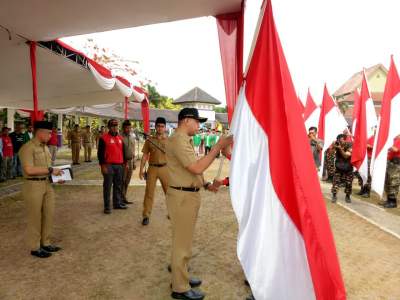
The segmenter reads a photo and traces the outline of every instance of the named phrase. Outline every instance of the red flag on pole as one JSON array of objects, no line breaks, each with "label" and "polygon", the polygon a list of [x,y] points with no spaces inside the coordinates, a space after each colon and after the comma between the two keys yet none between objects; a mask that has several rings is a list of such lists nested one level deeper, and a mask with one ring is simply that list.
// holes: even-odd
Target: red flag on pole
[{"label": "red flag on pole", "polygon": [[295,91],[280,41],[274,24],[271,1],[263,4],[263,16],[245,82],[240,92],[232,123],[232,132],[234,136],[234,145],[230,177],[230,190],[233,207],[239,223],[239,233],[237,250],[239,258],[256,300],[277,299],[342,299],[346,298],[338,260],[326,210],[309,145]]},{"label": "red flag on pole", "polygon": [[361,89],[361,94],[358,101],[357,110],[356,121],[355,132],[353,132],[354,138],[353,146],[352,151],[351,162],[357,169],[364,182],[368,179],[368,167],[367,146],[367,142],[368,138],[367,133],[367,101],[370,97],[366,79],[363,71],[363,77]]},{"label": "red flag on pole", "polygon": [[400,134],[400,123],[397,116],[400,116],[400,79],[392,56],[391,58],[391,62],[388,74],[384,93],[382,102],[382,106],[380,116],[380,121],[376,136],[376,145],[373,152],[372,163],[371,162],[372,182],[371,186],[381,197],[383,194],[387,161],[387,154],[388,150],[392,145],[395,137]]}]

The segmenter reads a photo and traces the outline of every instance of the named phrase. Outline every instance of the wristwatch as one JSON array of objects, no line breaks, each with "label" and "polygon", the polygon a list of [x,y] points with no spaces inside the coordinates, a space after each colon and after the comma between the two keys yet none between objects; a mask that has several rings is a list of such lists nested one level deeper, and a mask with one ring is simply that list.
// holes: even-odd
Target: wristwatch
[{"label": "wristwatch", "polygon": [[48,168],[49,174],[50,176],[53,172],[53,168],[51,167]]}]

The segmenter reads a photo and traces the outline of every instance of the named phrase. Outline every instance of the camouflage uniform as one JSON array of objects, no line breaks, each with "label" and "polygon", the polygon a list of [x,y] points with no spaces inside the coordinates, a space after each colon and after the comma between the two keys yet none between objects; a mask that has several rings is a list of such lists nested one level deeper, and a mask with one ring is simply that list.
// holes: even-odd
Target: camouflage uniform
[{"label": "camouflage uniform", "polygon": [[335,172],[335,160],[336,152],[335,148],[331,147],[327,149],[325,156],[327,176],[327,180],[333,180],[333,179]]},{"label": "camouflage uniform", "polygon": [[400,183],[400,160],[396,160],[392,159],[394,160],[389,160],[387,165],[385,181],[385,191],[388,196],[391,196],[396,199],[399,191]]},{"label": "camouflage uniform", "polygon": [[[352,166],[350,170],[351,171],[345,172],[341,170],[339,170],[335,165],[335,172],[333,177],[333,181],[332,188],[331,190],[332,194],[336,195],[341,183],[343,183],[345,187],[345,194],[347,195],[351,195],[352,191],[352,184],[354,175],[353,173]],[[350,165],[351,156],[347,159],[342,158],[340,152],[336,150],[336,162],[337,164],[340,160],[344,161],[348,161]],[[345,152],[349,151],[353,147],[351,143],[346,142],[344,145],[343,149]]]}]

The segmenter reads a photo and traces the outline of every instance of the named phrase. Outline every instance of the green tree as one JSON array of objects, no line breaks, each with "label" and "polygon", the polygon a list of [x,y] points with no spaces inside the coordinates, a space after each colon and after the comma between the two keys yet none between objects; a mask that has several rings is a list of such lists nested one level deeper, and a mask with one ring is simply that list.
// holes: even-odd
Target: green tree
[{"label": "green tree", "polygon": [[161,95],[160,94],[157,90],[155,86],[148,84],[147,87],[149,98],[150,107],[152,108],[163,109],[178,110],[182,108],[180,107],[182,106],[173,104],[173,99],[169,97]]},{"label": "green tree", "polygon": [[218,113],[227,113],[227,106],[223,107],[218,107],[218,106],[214,108],[214,111]]}]

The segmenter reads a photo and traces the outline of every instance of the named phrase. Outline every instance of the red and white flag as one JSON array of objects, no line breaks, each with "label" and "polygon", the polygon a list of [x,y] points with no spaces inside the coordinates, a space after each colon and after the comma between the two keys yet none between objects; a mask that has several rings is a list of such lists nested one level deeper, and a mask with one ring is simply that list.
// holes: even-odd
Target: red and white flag
[{"label": "red and white flag", "polygon": [[374,135],[374,131],[377,124],[377,119],[375,110],[372,98],[371,98],[365,74],[363,71],[363,76],[361,90],[361,94],[359,98],[357,110],[356,120],[355,131],[353,132],[354,138],[351,161],[352,165],[357,169],[364,182],[366,182],[368,178],[368,162],[367,145],[368,139]]},{"label": "red and white flag", "polygon": [[387,162],[387,157],[388,149],[393,145],[393,141],[396,136],[400,134],[400,122],[398,118],[400,115],[400,79],[392,56],[385,88],[380,115],[380,121],[376,135],[371,165],[372,180],[371,187],[375,191],[382,197],[383,193]]},{"label": "red and white flag", "polygon": [[265,1],[262,20],[247,74],[246,81],[241,88],[232,123],[232,132],[234,136],[234,145],[230,176],[230,190],[232,202],[239,226],[237,253],[256,300],[275,299],[346,299],[345,292],[334,242],[326,210],[304,126],[291,77],[275,26],[270,1]]},{"label": "red and white flag", "polygon": [[305,121],[305,125],[307,132],[310,127],[318,127],[319,118],[320,114],[320,107],[318,107],[314,101],[310,92],[310,89],[308,89],[306,104],[303,117]]},{"label": "red and white flag", "polygon": [[[324,142],[322,153],[321,165],[324,166],[324,153],[331,145],[336,139],[339,134],[341,134],[347,130],[347,123],[343,115],[330,95],[327,88],[325,83],[324,89],[318,128],[318,138]],[[323,169],[324,168],[320,168],[319,176],[322,177]]]}]

